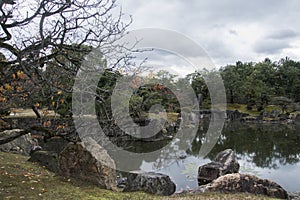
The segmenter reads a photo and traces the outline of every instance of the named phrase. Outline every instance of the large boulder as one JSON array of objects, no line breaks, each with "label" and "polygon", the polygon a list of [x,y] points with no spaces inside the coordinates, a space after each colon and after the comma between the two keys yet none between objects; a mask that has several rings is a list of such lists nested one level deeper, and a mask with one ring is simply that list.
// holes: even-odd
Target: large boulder
[{"label": "large boulder", "polygon": [[217,154],[216,158],[211,162],[201,166],[198,169],[198,183],[199,185],[203,185],[208,183],[223,175],[233,173],[238,173],[239,169],[239,164],[236,159],[235,153],[232,149],[227,149]]},{"label": "large boulder", "polygon": [[209,183],[214,180],[218,178],[220,175],[221,170],[223,166],[223,164],[218,162],[211,162],[209,163],[208,163],[199,167],[198,170],[198,183],[199,185],[203,185]]},{"label": "large boulder", "polygon": [[127,183],[125,188],[124,189],[125,192],[142,191],[152,194],[161,195],[168,196],[166,195],[171,195],[175,192],[176,188],[176,186],[174,182],[172,182],[169,176],[163,174],[151,172],[135,171],[131,171],[128,176],[127,179]]},{"label": "large boulder", "polygon": [[64,150],[60,153],[59,160],[59,167],[62,175],[66,177],[72,177],[78,180],[83,181],[87,181],[91,183],[95,184],[105,189],[116,189],[116,168],[114,160],[108,155],[107,151],[100,146],[97,142],[90,138],[89,138],[84,141],[79,143],[69,143]]},{"label": "large boulder", "polygon": [[58,155],[56,152],[52,151],[46,151],[40,150],[42,151],[37,151],[31,154],[31,156],[28,161],[35,162],[39,163],[41,166],[44,166],[49,170],[56,173],[59,173],[58,156]]},{"label": "large boulder", "polygon": [[21,129],[15,129],[13,130],[7,130],[0,133],[0,151],[15,153],[26,155],[29,155],[31,151],[32,147],[38,145],[36,140],[33,140],[30,133],[24,134],[27,132]]},{"label": "large boulder", "polygon": [[201,186],[196,190],[199,192],[211,192],[240,193],[246,193],[244,192],[255,194],[266,195],[271,197],[283,199],[287,199],[288,197],[287,191],[286,191],[278,184],[270,180],[266,179],[261,179],[257,177],[252,175],[235,173],[236,174],[229,174],[222,176],[218,178],[212,182],[206,185]]}]

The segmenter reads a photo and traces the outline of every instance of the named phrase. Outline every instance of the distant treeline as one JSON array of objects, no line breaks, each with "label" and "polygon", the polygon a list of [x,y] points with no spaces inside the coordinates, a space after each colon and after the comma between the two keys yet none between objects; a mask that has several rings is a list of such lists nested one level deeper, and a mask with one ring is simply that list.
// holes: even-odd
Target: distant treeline
[{"label": "distant treeline", "polygon": [[300,101],[300,62],[292,60],[288,58],[273,62],[267,58],[263,61],[258,63],[250,62],[245,63],[241,62],[238,62],[234,65],[228,65],[220,69],[221,76],[223,78],[227,96],[227,101],[230,103],[245,103],[250,106],[255,105],[259,108],[270,103],[281,104],[285,102],[288,103]]},{"label": "distant treeline", "polygon": [[209,92],[204,80],[208,76],[212,77],[214,73],[219,73],[222,77],[226,91],[227,101],[229,103],[247,104],[248,109],[255,107],[259,110],[262,110],[266,105],[273,104],[282,106],[297,102],[300,102],[300,62],[292,60],[288,58],[281,59],[278,61],[272,61],[267,58],[263,61],[258,63],[252,62],[246,62],[244,63],[240,61],[233,65],[226,65],[217,70],[210,70],[212,71],[204,70],[190,74],[186,77],[192,82],[192,86],[197,94],[202,94],[204,101],[204,103],[209,104]]}]

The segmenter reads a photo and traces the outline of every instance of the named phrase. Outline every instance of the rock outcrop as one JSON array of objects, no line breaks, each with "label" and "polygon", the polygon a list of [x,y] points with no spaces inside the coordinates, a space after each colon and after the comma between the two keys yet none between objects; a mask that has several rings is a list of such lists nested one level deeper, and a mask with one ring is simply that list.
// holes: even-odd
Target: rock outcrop
[{"label": "rock outcrop", "polygon": [[25,155],[29,155],[31,151],[32,147],[38,145],[36,141],[31,138],[31,134],[21,129],[14,129],[12,130],[7,130],[0,133],[0,150],[6,152],[16,153]]},{"label": "rock outcrop", "polygon": [[75,144],[70,142],[60,154],[59,159],[59,166],[61,174],[66,177],[72,177],[78,180],[85,181],[95,184],[105,189],[116,189],[116,170],[115,164],[111,157],[108,155],[107,151],[100,146],[97,142],[90,138],[82,142]]},{"label": "rock outcrop", "polygon": [[232,193],[249,193],[256,194],[265,195],[276,198],[287,199],[289,194],[278,184],[270,180],[266,179],[261,179],[255,176],[246,174],[242,174],[238,173],[239,169],[239,164],[236,159],[234,151],[230,149],[228,149],[218,153],[214,161],[199,167],[198,174],[198,181],[200,186],[195,190],[194,190],[189,193],[217,192]]},{"label": "rock outcrop", "polygon": [[0,132],[0,145],[2,145],[10,142],[18,138],[23,135],[26,135],[28,132],[22,129],[14,129],[10,130],[5,130],[2,132]]},{"label": "rock outcrop", "polygon": [[56,173],[59,173],[58,156],[59,155],[55,152],[51,151],[46,151],[40,150],[42,151],[37,151],[33,153],[32,154],[28,161],[32,162],[36,162],[40,164],[42,166],[44,166],[49,170]]},{"label": "rock outcrop", "polygon": [[201,186],[196,190],[199,192],[213,192],[236,193],[243,193],[247,192],[248,193],[264,195],[276,198],[284,199],[288,199],[288,195],[286,191],[278,184],[272,181],[265,179],[261,179],[257,177],[252,175],[235,173],[236,174],[228,174],[220,177],[210,183],[206,185]]},{"label": "rock outcrop", "polygon": [[200,166],[198,170],[198,181],[199,185],[207,184],[208,183],[212,181],[221,176],[226,175],[224,174],[238,173],[239,169],[239,164],[236,159],[235,153],[232,149],[227,149],[217,154],[216,158],[211,162],[207,164]]},{"label": "rock outcrop", "polygon": [[161,195],[168,196],[166,195],[171,195],[175,192],[176,188],[176,186],[171,180],[169,176],[163,174],[151,172],[133,171],[131,172],[130,172],[127,178],[127,183],[125,188],[124,189],[125,192],[142,191],[152,194]]}]

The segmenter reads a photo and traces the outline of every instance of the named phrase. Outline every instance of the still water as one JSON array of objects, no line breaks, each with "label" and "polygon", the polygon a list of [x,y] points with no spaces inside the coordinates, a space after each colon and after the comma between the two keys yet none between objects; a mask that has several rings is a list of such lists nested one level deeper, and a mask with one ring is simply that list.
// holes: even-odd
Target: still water
[{"label": "still water", "polygon": [[[216,144],[210,153],[204,158],[199,156],[199,151],[208,126],[202,123],[196,136],[190,145],[189,149],[177,156],[178,159],[168,160],[168,157],[161,160],[168,166],[157,170],[157,161],[145,160],[138,164],[137,168],[146,171],[154,171],[163,173],[169,175],[176,184],[178,191],[185,189],[191,189],[197,187],[197,172],[199,166],[209,162],[215,157],[217,153],[228,148],[235,150],[240,166],[240,172],[252,174],[262,178],[270,179],[278,183],[286,190],[291,192],[296,191],[300,191],[300,127],[290,125],[276,124],[261,124],[255,123],[251,124],[247,123],[232,122],[226,123]],[[160,145],[156,142],[140,142],[133,144],[135,151],[142,149],[148,151],[154,150]]]}]

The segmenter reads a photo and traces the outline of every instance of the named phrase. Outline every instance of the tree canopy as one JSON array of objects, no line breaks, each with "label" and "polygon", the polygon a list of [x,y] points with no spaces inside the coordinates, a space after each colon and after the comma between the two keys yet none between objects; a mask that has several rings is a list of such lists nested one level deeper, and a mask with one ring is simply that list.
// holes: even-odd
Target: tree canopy
[{"label": "tree canopy", "polygon": [[1,79],[0,96],[0,102],[8,107],[26,107],[31,105],[36,102],[41,103],[41,99],[54,107],[57,106],[57,102],[64,102],[64,98],[56,96],[62,94],[71,92],[72,79],[73,79],[81,65],[84,55],[90,52],[92,48],[100,48],[104,54],[112,50],[111,43],[122,37],[126,29],[131,22],[131,18],[127,19],[123,19],[123,13],[115,14],[114,10],[116,5],[114,0],[101,1],[95,0],[45,0],[27,1],[23,0],[17,1],[0,1],[0,50],[0,75]]},{"label": "tree canopy", "polygon": [[262,109],[266,105],[272,102],[275,97],[285,97],[285,99],[289,99],[289,102],[300,102],[300,78],[300,62],[292,60],[288,58],[281,59],[273,62],[267,58],[264,61],[256,63],[252,62],[244,63],[238,62],[234,65],[228,65],[221,68],[220,72],[224,81],[227,95],[227,101],[231,103],[246,103],[250,108],[254,105]]}]

